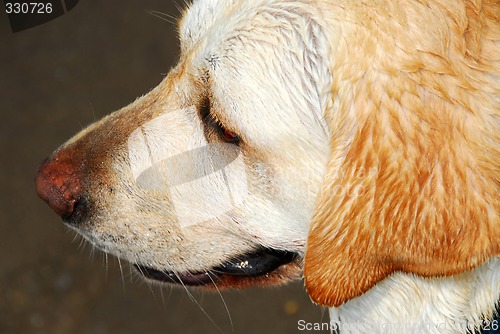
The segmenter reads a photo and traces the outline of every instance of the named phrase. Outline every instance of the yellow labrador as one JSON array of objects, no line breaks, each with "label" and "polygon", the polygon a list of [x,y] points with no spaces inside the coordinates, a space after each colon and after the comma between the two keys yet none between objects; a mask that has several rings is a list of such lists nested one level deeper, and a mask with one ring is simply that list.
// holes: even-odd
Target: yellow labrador
[{"label": "yellow labrador", "polygon": [[186,11],[180,23],[181,56],[178,64],[157,88],[121,110],[88,127],[54,152],[40,167],[36,181],[38,193],[67,224],[98,248],[131,262],[148,279],[179,284],[220,288],[275,284],[302,277],[313,302],[331,307],[332,320],[345,332],[377,332],[454,333],[481,326],[491,320],[500,295],[500,9],[499,0],[394,0],[390,1],[326,0],[197,0]]}]

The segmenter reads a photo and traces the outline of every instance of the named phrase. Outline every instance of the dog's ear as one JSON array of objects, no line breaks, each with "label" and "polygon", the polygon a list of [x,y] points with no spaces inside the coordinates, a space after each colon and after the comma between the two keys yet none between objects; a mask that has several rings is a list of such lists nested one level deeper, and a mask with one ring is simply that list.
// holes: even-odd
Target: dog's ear
[{"label": "dog's ear", "polygon": [[[309,233],[305,261],[304,274],[306,287],[313,301],[326,306],[337,306],[365,292],[393,272],[400,271],[430,277],[456,274],[473,268],[500,252],[500,143],[499,123],[489,124],[483,117],[498,114],[499,102],[491,96],[482,95],[475,113],[467,98],[459,101],[422,88],[424,78],[408,80],[397,74],[389,79],[371,77],[368,71],[364,78],[351,87],[338,82],[333,93],[338,101],[337,108],[329,121],[332,130],[331,155]],[[463,94],[474,94],[459,87]]]}]

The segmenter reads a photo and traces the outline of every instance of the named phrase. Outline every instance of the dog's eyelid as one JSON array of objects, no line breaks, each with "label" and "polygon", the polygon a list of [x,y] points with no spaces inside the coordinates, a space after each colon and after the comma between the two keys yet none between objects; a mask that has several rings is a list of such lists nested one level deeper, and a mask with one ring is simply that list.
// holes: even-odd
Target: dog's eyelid
[{"label": "dog's eyelid", "polygon": [[240,144],[241,138],[236,132],[231,129],[227,128],[222,122],[218,116],[213,112],[212,108],[212,104],[209,98],[204,98],[201,103],[199,109],[199,113],[202,121],[205,127],[209,129],[214,130],[220,138],[222,140],[227,143]]},{"label": "dog's eyelid", "polygon": [[223,124],[217,116],[210,112],[209,116],[212,120],[211,124],[212,124],[222,140],[228,143],[238,144],[241,142],[241,138],[236,132],[231,129],[230,129]]}]

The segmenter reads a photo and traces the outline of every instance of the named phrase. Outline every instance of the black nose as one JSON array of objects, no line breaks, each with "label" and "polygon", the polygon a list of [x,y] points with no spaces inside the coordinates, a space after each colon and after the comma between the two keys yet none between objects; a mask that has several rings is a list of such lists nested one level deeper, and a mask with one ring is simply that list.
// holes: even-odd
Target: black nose
[{"label": "black nose", "polygon": [[82,188],[78,169],[72,161],[66,157],[58,155],[57,152],[41,163],[38,169],[35,180],[36,190],[40,198],[44,200],[52,209],[55,212],[64,219],[69,218],[74,213],[75,207],[81,197]]}]

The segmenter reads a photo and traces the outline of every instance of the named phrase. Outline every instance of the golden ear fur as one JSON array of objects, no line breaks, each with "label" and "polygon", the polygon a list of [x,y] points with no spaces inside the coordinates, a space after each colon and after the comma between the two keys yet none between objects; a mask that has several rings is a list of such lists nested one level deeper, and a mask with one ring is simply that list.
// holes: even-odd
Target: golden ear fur
[{"label": "golden ear fur", "polygon": [[[400,271],[430,277],[451,275],[472,269],[500,252],[500,7],[497,1],[484,1],[481,8],[475,8],[468,2],[443,1],[443,8],[435,4],[412,9],[416,16],[405,19],[418,21],[408,29],[417,29],[419,16],[432,17],[426,10],[439,11],[442,22],[428,18],[427,22],[438,26],[414,31],[408,40],[397,30],[402,23],[395,18],[384,17],[383,10],[367,12],[359,16],[365,22],[354,27],[355,37],[344,39],[364,48],[361,52],[353,52],[353,45],[339,45],[337,57],[343,60],[332,65],[333,81],[332,94],[336,108],[330,116],[332,135],[332,152],[323,187],[318,198],[318,206],[309,233],[304,272],[306,287],[312,299],[322,305],[337,306],[365,292],[393,272]],[[443,34],[439,39],[432,40],[432,32]]]}]

